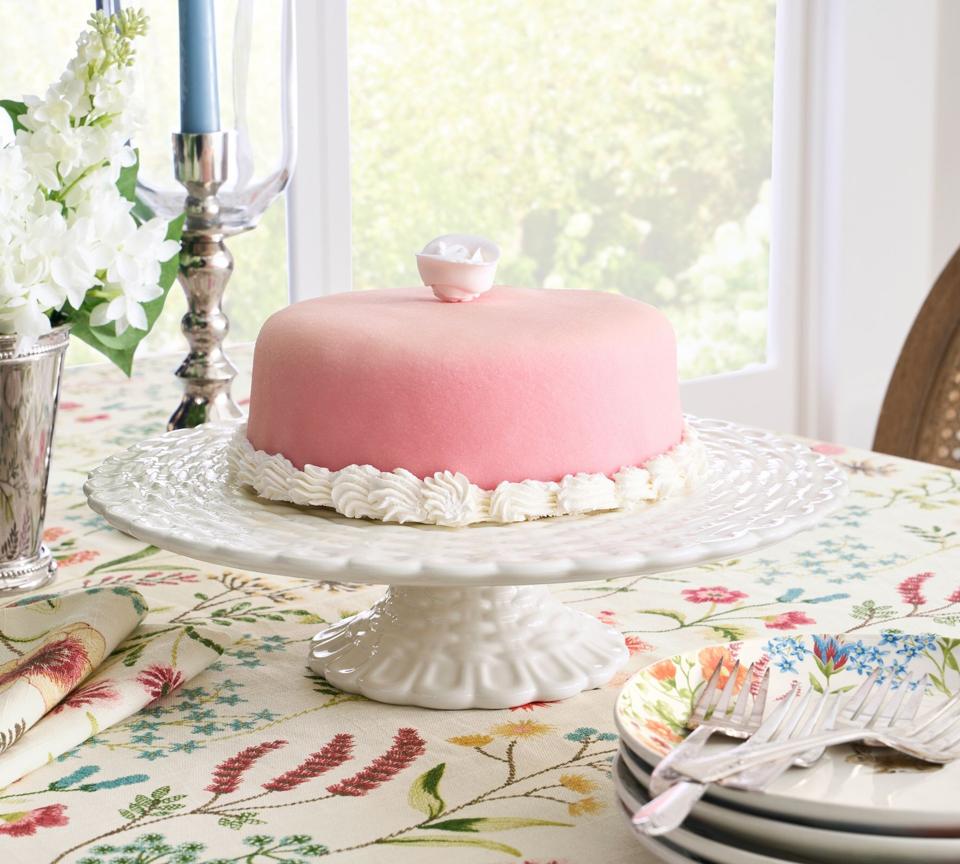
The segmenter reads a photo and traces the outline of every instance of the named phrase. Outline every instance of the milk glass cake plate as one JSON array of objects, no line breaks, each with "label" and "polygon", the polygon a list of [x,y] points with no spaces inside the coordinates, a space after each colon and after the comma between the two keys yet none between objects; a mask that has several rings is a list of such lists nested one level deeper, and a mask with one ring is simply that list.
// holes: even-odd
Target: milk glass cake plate
[{"label": "milk glass cake plate", "polygon": [[[614,711],[623,744],[631,753],[630,766],[641,781],[665,753],[684,737],[690,709],[719,658],[730,672],[737,657],[744,668],[757,660],[771,669],[769,707],[794,684],[835,689],[853,687],[878,668],[882,681],[892,676],[896,682],[928,675],[931,682],[920,709],[922,715],[960,689],[960,640],[934,634],[886,633],[844,636],[791,635],[711,647],[662,660],[639,671],[623,686]],[[908,835],[882,837],[884,849],[899,844],[933,843],[933,851],[947,856],[919,860],[960,861],[960,805],[956,792],[960,785],[960,762],[934,766],[882,748],[853,745],[831,748],[813,768],[789,770],[764,792],[749,792],[713,785],[692,812],[704,821],[711,816],[737,826],[758,840],[770,833],[770,819],[787,820],[812,842],[828,833],[830,845],[848,843],[854,853],[878,835]],[[725,747],[725,739],[718,738],[707,747]],[[737,810],[753,813],[738,818]],[[934,835],[944,839],[916,840]]]},{"label": "milk glass cake plate", "polygon": [[209,425],[150,438],[110,458],[91,474],[84,487],[91,508],[120,530],[170,551],[222,565],[304,578],[390,585],[385,598],[370,609],[318,633],[311,650],[310,666],[337,687],[382,701],[441,708],[506,707],[531,701],[560,699],[607,682],[628,657],[621,635],[594,618],[559,603],[543,584],[657,572],[743,554],[812,526],[838,506],[847,487],[841,468],[803,445],[722,421],[689,418],[707,451],[708,469],[694,490],[648,507],[503,525],[483,524],[457,529],[415,524],[400,525],[343,517],[331,511],[264,501],[231,478],[226,454],[235,424]]}]

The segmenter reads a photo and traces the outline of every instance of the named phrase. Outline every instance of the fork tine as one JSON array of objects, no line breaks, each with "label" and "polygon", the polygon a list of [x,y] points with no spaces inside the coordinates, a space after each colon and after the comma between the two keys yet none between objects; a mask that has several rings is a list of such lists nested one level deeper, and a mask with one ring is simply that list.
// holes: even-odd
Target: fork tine
[{"label": "fork tine", "polygon": [[960,743],[960,711],[955,711],[952,716],[943,719],[935,731],[923,741],[923,746],[928,748],[933,747],[940,749],[947,750]]},{"label": "fork tine", "polygon": [[848,698],[844,703],[841,715],[844,719],[852,719],[861,708],[868,697],[879,676],[879,670],[874,670]]},{"label": "fork tine", "polygon": [[720,697],[714,709],[713,714],[721,717],[725,715],[729,706],[738,678],[741,665],[738,660],[732,669],[726,682],[720,694]]},{"label": "fork tine", "polygon": [[809,688],[801,699],[784,717],[782,722],[778,727],[770,740],[771,742],[786,740],[790,739],[807,713],[809,707],[815,692],[813,688]]},{"label": "fork tine", "polygon": [[842,694],[836,694],[830,705],[829,711],[824,710],[824,719],[818,726],[817,731],[829,731],[835,729],[840,715],[841,708],[844,702],[842,698]]},{"label": "fork tine", "polygon": [[901,715],[906,713],[905,708],[912,692],[910,688],[914,683],[913,676],[909,676],[901,682],[898,689],[899,690],[898,699],[890,716],[884,725],[891,727],[900,719]]},{"label": "fork tine", "polygon": [[731,720],[738,723],[743,721],[746,716],[750,702],[751,696],[750,692],[754,669],[754,664],[750,664],[742,687],[739,693],[731,716]]},{"label": "fork tine", "polygon": [[960,724],[955,722],[953,728],[953,734],[949,736],[947,741],[941,743],[940,746],[945,750],[951,750],[959,745],[960,745]]},{"label": "fork tine", "polygon": [[703,721],[708,711],[713,705],[715,701],[715,695],[718,689],[719,681],[722,668],[722,662],[718,662],[715,667],[708,681],[698,699],[693,711],[688,719],[688,725],[696,725]]},{"label": "fork tine", "polygon": [[924,674],[909,696],[903,714],[902,720],[905,722],[913,721],[916,717],[922,703],[929,680],[929,674]]},{"label": "fork tine", "polygon": [[920,723],[913,730],[914,734],[924,731],[934,724],[943,716],[953,710],[960,701],[960,691],[951,697],[938,708],[933,710],[930,714],[921,719]]},{"label": "fork tine", "polygon": [[[908,691],[908,687],[912,680],[912,676],[900,682],[896,692],[893,691],[894,680],[890,678],[882,689],[881,697],[874,707],[871,715],[866,723],[866,727],[872,729],[880,729],[891,726],[901,710]],[[888,717],[884,716],[886,710],[890,705],[892,701],[893,709]]]},{"label": "fork tine", "polygon": [[756,729],[759,728],[763,715],[768,694],[770,681],[770,670],[769,665],[765,671],[756,696],[754,700],[749,722],[752,728]]},{"label": "fork tine", "polygon": [[831,713],[836,714],[835,708],[832,712],[830,706],[836,706],[839,701],[836,694],[831,694],[829,689],[825,689],[817,703],[815,708],[810,714],[803,728],[802,734],[808,735],[825,727],[828,717]]},{"label": "fork tine", "polygon": [[750,744],[761,744],[769,741],[789,711],[799,691],[799,687],[795,684],[790,691],[756,730],[750,739]]},{"label": "fork tine", "polygon": [[891,675],[882,685],[875,686],[861,708],[853,714],[851,720],[861,720],[864,725],[870,727],[878,721],[887,702],[888,696],[894,682]]},{"label": "fork tine", "polygon": [[939,739],[960,720],[960,703],[951,699],[947,704],[937,711],[937,719],[926,724],[924,729],[918,736],[916,732],[911,733],[911,737],[915,737],[926,745],[930,745]]}]

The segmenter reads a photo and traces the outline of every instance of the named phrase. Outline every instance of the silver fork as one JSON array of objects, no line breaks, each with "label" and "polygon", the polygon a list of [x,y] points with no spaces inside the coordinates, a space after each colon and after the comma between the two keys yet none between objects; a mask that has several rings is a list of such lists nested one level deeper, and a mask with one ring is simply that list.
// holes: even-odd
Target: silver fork
[{"label": "silver fork", "polygon": [[[918,713],[927,679],[925,674],[913,690],[910,685],[914,683],[912,676],[902,683],[891,711],[887,714],[885,709],[889,703],[890,682],[877,693],[876,685],[878,674],[874,673],[844,701],[839,694],[833,694],[833,700],[823,699],[818,710],[811,711],[792,737],[798,739],[808,738],[816,733],[836,729],[838,725],[857,726],[880,733],[898,723],[912,722]],[[820,745],[760,766],[742,771],[721,781],[723,785],[754,791],[764,789],[791,767],[811,767],[824,755],[825,747]],[[789,740],[779,734],[776,740]]]},{"label": "silver fork", "polygon": [[769,688],[770,672],[766,670],[758,688],[756,696],[752,698],[750,685],[753,680],[754,664],[749,667],[746,678],[729,717],[728,712],[741,666],[737,661],[723,688],[718,687],[723,663],[718,662],[686,723],[694,730],[657,765],[651,776],[650,789],[653,799],[633,817],[635,829],[649,834],[648,826],[654,827],[661,813],[689,807],[703,795],[698,783],[692,783],[677,775],[670,767],[676,762],[695,757],[703,748],[709,738],[716,732],[735,738],[747,738],[760,727]]},{"label": "silver fork", "polygon": [[[663,772],[663,782],[673,781],[671,785],[659,792],[634,814],[631,821],[635,831],[650,836],[656,836],[667,832],[679,826],[705,792],[707,784],[696,779],[684,778],[686,760],[673,760],[684,774],[679,774],[672,768],[667,772]],[[798,691],[795,686],[773,711],[755,729],[749,740],[768,741],[785,724],[790,723],[795,714],[799,719],[798,709],[793,704]],[[805,703],[800,706],[801,712],[806,707]],[[653,794],[652,781],[650,787]]]},{"label": "silver fork", "polygon": [[[729,753],[695,759],[683,764],[682,773],[701,782],[721,781],[749,768],[792,756],[810,749],[857,741],[874,742],[931,762],[942,763],[960,758],[960,693],[921,719],[912,729],[903,725],[907,705],[915,714],[915,707],[922,696],[915,693],[913,699],[901,690],[896,701],[890,698],[890,689],[888,685],[881,688],[879,695],[873,694],[860,714],[860,721],[851,726],[820,732],[802,740],[754,745],[749,741]],[[891,713],[887,710],[893,700],[898,704]],[[911,689],[906,683],[903,690]]]},{"label": "silver fork", "polygon": [[[744,750],[766,743],[773,745],[806,740],[819,731],[835,729],[836,723],[857,724],[878,732],[899,720],[908,721],[916,715],[922,696],[907,699],[910,680],[904,683],[892,712],[886,713],[890,683],[876,691],[877,673],[846,697],[824,691],[815,701],[812,688],[796,703],[792,703],[798,692],[796,687],[760,726],[747,743],[738,748]],[[653,799],[633,816],[634,829],[651,836],[667,833],[682,824],[706,789],[707,783],[687,779]],[[752,790],[763,789],[792,766],[809,767],[822,757],[825,747],[815,746],[739,772],[721,781],[726,785]]]},{"label": "silver fork", "polygon": [[[664,791],[679,779],[670,768],[675,762],[695,757],[702,749],[714,732],[735,738],[747,739],[759,726],[763,715],[769,686],[769,668],[765,673],[755,698],[751,699],[750,688],[746,682],[738,695],[732,711],[728,714],[740,668],[738,660],[722,689],[719,684],[722,671],[722,662],[718,662],[699,697],[686,723],[692,731],[658,763],[651,776],[650,789],[652,796]],[[751,682],[754,668],[751,663],[746,680]]]}]

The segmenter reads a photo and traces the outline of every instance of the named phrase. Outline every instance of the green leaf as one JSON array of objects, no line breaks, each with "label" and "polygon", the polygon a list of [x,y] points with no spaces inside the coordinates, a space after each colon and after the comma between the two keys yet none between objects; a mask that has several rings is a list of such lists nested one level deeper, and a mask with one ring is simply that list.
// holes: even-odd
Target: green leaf
[{"label": "green leaf", "polygon": [[134,151],[135,157],[135,161],[132,165],[122,168],[116,183],[117,188],[120,193],[127,201],[136,202],[136,185],[138,172],[140,164],[139,149],[135,147]]},{"label": "green leaf", "polygon": [[[161,265],[161,275],[158,283],[163,292],[156,298],[143,305],[148,325],[146,331],[129,327],[121,334],[117,335],[115,322],[102,326],[90,325],[90,314],[99,301],[88,296],[79,310],[68,309],[63,319],[71,324],[71,333],[104,355],[127,375],[131,374],[134,354],[139,344],[151,330],[161,313],[172,285],[176,278],[179,267],[179,254],[175,254]],[[185,216],[181,216],[169,223],[166,238],[177,241],[181,238]]]},{"label": "green leaf", "polygon": [[222,645],[202,635],[192,626],[185,627],[185,632],[188,637],[209,648],[214,651],[219,655],[223,654],[225,649]]},{"label": "green leaf", "polygon": [[811,687],[818,693],[822,694],[824,691],[823,686],[815,676],[812,672],[808,674]]},{"label": "green leaf", "polygon": [[150,545],[145,547],[137,552],[100,564],[87,572],[86,576],[90,576],[107,569],[115,567],[119,567],[125,564],[145,558],[155,554],[161,550],[157,546]]},{"label": "green leaf", "polygon": [[677,611],[666,609],[643,609],[638,611],[642,614],[656,615],[670,618],[681,624],[685,623],[685,615],[682,613]]},{"label": "green leaf", "polygon": [[415,809],[425,814],[431,819],[441,814],[445,808],[445,804],[439,793],[439,784],[445,770],[445,763],[440,763],[420,776],[413,782],[408,795],[408,803]]},{"label": "green leaf", "polygon": [[324,624],[328,623],[325,618],[307,610],[299,609],[292,609],[290,610],[283,610],[282,614],[287,615],[294,616],[298,619],[298,623],[307,624]]},{"label": "green leaf", "polygon": [[539,819],[512,817],[476,817],[452,819],[423,826],[426,829],[434,829],[450,831],[475,833],[487,831],[502,831],[530,827],[574,827],[572,823],[566,823]]},{"label": "green leaf", "polygon": [[0,100],[0,105],[7,113],[12,123],[14,132],[27,129],[20,120],[20,117],[28,111],[27,107],[25,103],[12,100]]},{"label": "green leaf", "polygon": [[478,838],[453,838],[438,836],[440,837],[400,837],[375,841],[377,844],[388,845],[440,846],[445,847],[457,846],[482,848],[492,851],[499,852],[521,858],[522,853],[514,847],[490,840]]},{"label": "green leaf", "polygon": [[134,149],[135,161],[133,165],[122,168],[116,184],[119,192],[125,199],[133,203],[131,212],[138,224],[142,224],[157,215],[136,193],[137,178],[140,166],[140,158],[139,149]]},{"label": "green leaf", "polygon": [[748,633],[747,629],[730,625],[713,623],[708,625],[715,632],[719,634],[727,641],[742,641]]},{"label": "green leaf", "polygon": [[133,667],[141,657],[147,643],[146,642],[142,642],[135,646],[124,655],[122,663],[125,667]]}]

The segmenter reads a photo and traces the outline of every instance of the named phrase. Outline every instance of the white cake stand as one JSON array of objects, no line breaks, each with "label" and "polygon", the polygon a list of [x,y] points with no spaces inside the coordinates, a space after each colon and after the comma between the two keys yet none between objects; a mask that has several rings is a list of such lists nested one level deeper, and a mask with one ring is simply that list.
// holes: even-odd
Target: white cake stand
[{"label": "white cake stand", "polygon": [[385,702],[449,709],[509,707],[531,701],[562,699],[607,682],[627,659],[623,636],[594,618],[558,602],[544,584],[656,572],[738,555],[782,539],[816,523],[837,506],[846,488],[843,473],[834,463],[798,443],[721,421],[690,418],[710,454],[708,476],[690,493],[642,509],[504,525],[482,524],[459,529],[353,520],[328,511],[263,501],[231,480],[227,462],[227,447],[234,425],[209,425],[150,438],[111,458],[89,476],[84,488],[91,508],[117,528],[153,545],[220,565],[296,577],[390,585],[384,597],[370,609],[327,628],[313,639],[309,666],[339,688]]}]

